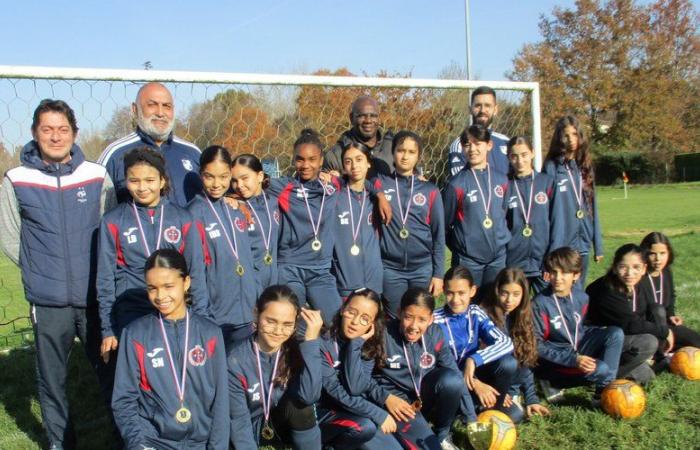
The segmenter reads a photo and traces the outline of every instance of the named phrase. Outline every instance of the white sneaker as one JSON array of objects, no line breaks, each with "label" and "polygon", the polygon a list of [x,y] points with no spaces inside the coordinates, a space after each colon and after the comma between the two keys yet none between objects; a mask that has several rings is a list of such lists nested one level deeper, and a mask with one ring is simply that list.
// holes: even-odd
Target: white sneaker
[{"label": "white sneaker", "polygon": [[442,450],[459,450],[459,448],[453,443],[450,435],[449,435],[440,443]]},{"label": "white sneaker", "polygon": [[551,403],[554,403],[564,398],[564,390],[560,389],[554,388],[548,380],[540,379],[539,381],[540,387],[546,400]]}]

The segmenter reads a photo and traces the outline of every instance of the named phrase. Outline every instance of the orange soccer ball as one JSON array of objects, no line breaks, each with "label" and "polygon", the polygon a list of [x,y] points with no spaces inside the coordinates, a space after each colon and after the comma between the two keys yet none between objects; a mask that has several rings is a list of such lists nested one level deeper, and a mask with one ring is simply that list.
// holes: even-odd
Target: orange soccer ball
[{"label": "orange soccer ball", "polygon": [[517,439],[517,434],[516,427],[508,415],[498,410],[487,410],[478,415],[477,422],[492,425],[492,435],[489,450],[510,450],[515,447]]},{"label": "orange soccer ball", "polygon": [[700,380],[700,349],[695,347],[683,347],[676,351],[673,356],[670,363],[670,370],[675,374],[679,375],[688,380]]},{"label": "orange soccer ball", "polygon": [[628,419],[633,419],[638,417],[644,412],[646,404],[646,396],[642,387],[635,382],[623,379],[613,380],[603,391],[601,398],[601,405],[603,410],[612,417]]}]

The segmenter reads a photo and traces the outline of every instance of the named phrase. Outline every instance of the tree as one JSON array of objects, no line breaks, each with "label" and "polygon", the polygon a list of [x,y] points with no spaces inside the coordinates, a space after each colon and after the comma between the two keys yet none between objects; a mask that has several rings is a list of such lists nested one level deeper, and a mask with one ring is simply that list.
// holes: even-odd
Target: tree
[{"label": "tree", "polygon": [[551,135],[554,122],[565,113],[577,114],[588,125],[593,142],[604,147],[655,152],[666,161],[671,152],[691,149],[698,137],[699,119],[697,99],[690,94],[700,89],[700,37],[698,33],[699,17],[690,0],[659,0],[647,5],[637,5],[631,0],[578,0],[572,9],[555,7],[550,18],[542,15],[539,26],[543,41],[525,45],[515,57],[509,78],[516,80],[539,81],[541,88],[541,102],[545,136]]}]

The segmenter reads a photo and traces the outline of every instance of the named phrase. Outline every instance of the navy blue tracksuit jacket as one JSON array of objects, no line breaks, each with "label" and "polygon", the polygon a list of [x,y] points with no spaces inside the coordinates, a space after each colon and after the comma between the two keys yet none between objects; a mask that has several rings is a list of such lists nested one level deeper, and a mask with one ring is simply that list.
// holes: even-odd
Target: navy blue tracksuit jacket
[{"label": "navy blue tracksuit jacket", "polygon": [[[248,229],[251,246],[253,261],[261,291],[271,285],[277,284],[278,280],[278,271],[277,267],[278,253],[278,245],[280,225],[280,213],[278,207],[277,197],[269,196],[264,191],[261,195],[247,199],[247,204],[251,211],[253,221],[249,225]],[[273,259],[272,264],[265,264],[264,259],[266,253],[265,242],[269,237],[269,252]],[[261,223],[257,223],[259,218]]]},{"label": "navy blue tracksuit jacket", "polygon": [[[324,184],[318,179],[302,182],[294,178],[284,177],[270,180],[269,193],[277,197],[281,216],[278,249],[279,265],[289,265],[306,268],[330,268],[332,259],[335,240],[335,219],[337,203],[340,196],[340,181],[335,177],[332,183]],[[323,215],[320,222],[318,238],[322,243],[322,248],[317,252],[312,250],[311,246],[314,236],[311,220],[316,224],[319,219],[319,213],[322,200],[324,204]],[[311,213],[310,218],[301,189],[305,189]],[[324,189],[326,193],[323,201],[323,193]]]},{"label": "navy blue tracksuit jacket", "polygon": [[[417,176],[404,177],[395,173],[391,176],[378,175],[374,182],[375,191],[383,191],[392,208],[392,221],[387,225],[382,224],[380,241],[382,261],[385,267],[401,271],[414,271],[423,267],[432,267],[432,277],[442,277],[444,273],[445,241],[443,204],[438,188],[432,183],[420,180]],[[410,202],[410,209],[405,226],[410,232],[408,239],[401,239],[399,235],[403,225],[400,210],[405,214]],[[413,177],[414,187],[412,197],[410,189]],[[396,192],[397,182],[399,191],[398,196]],[[401,208],[399,208],[399,196],[401,201]]]},{"label": "navy blue tracksuit jacket", "polygon": [[[254,267],[248,231],[248,223],[241,211],[232,209],[222,199],[210,201],[217,214],[217,218],[204,195],[200,193],[190,202],[188,209],[194,220],[195,225],[203,250],[203,259],[195,264],[203,265],[206,278],[206,286],[208,291],[209,311],[215,322],[221,326],[230,325],[237,327],[252,322],[255,303],[260,292]],[[235,235],[238,257],[238,261],[232,251],[226,238],[226,233],[233,244]],[[243,266],[244,272],[243,277],[236,273],[237,261]]]},{"label": "navy blue tracksuit jacket", "polygon": [[[144,275],[144,268],[148,255],[135,217],[132,201],[119,205],[104,215],[100,226],[98,250],[97,293],[103,337],[118,336],[124,326],[135,318],[150,313],[153,309],[147,297]],[[183,254],[187,262],[192,283],[190,290],[193,301],[193,311],[205,317],[209,317],[208,297],[203,266],[202,244],[196,231],[192,229],[193,220],[189,212],[173,204],[166,199],[162,199],[157,207],[136,206],[150,252],[156,251],[162,209],[164,216],[161,237],[160,248],[172,248]]]},{"label": "navy blue tracksuit jacket", "polygon": [[[545,173],[533,173],[534,177],[519,178],[513,175],[509,180],[506,192],[506,219],[508,228],[512,234],[507,246],[507,267],[517,267],[522,269],[527,277],[540,276],[542,269],[542,264],[549,247],[550,237],[550,217],[551,201],[553,193],[553,179]],[[532,195],[532,205],[530,210],[529,225],[532,231],[532,235],[527,237],[522,234],[526,224],[524,216],[529,205],[530,195]],[[518,198],[518,189],[520,194]]]},{"label": "navy blue tracksuit jacket", "polygon": [[583,255],[588,255],[592,244],[596,255],[603,255],[603,246],[602,233],[597,204],[594,197],[592,203],[587,200],[585,195],[582,196],[582,208],[585,214],[583,219],[577,218],[576,213],[579,208],[574,190],[566,168],[568,166],[575,184],[575,191],[581,193],[580,178],[580,171],[575,161],[566,160],[562,157],[555,161],[547,161],[544,166],[543,171],[554,178],[554,192],[552,202],[550,242],[549,249],[555,249],[566,246],[573,248]]},{"label": "navy blue tracksuit jacket", "polygon": [[[463,170],[449,180],[443,191],[443,199],[445,207],[445,220],[447,228],[447,244],[453,253],[453,257],[469,258],[479,263],[486,264],[494,260],[505,252],[506,246],[510,239],[510,232],[507,227],[505,216],[505,194],[507,187],[507,177],[488,168],[483,170]],[[484,203],[488,204],[488,171],[491,171],[491,203],[489,209],[489,217],[493,223],[492,227],[488,229],[482,225],[486,217]],[[481,194],[476,183],[474,172],[478,178],[485,199]]]},{"label": "navy blue tracksuit jacket", "polygon": [[199,173],[200,150],[197,146],[171,133],[167,140],[159,146],[144,131],[137,127],[136,131],[110,144],[98,158],[97,163],[105,166],[115,186],[118,202],[123,203],[131,200],[126,185],[123,158],[128,152],[139,147],[148,147],[162,154],[166,162],[166,169],[170,182],[171,189],[168,198],[174,203],[184,208],[190,200],[202,190],[202,185]]},{"label": "navy blue tracksuit jacket", "polygon": [[[332,271],[337,280],[338,289],[341,297],[347,297],[353,290],[364,287],[369,288],[381,294],[383,286],[381,255],[380,249],[378,221],[374,220],[374,203],[368,190],[361,192],[354,192],[344,182],[337,204],[335,219],[336,223],[335,245]],[[356,243],[360,250],[359,255],[352,255],[350,250],[353,244],[353,223],[356,230],[359,226]],[[363,198],[364,196],[364,209],[361,214]],[[350,193],[348,198],[348,189]]]},{"label": "navy blue tracksuit jacket", "polygon": [[189,343],[185,350],[185,320],[171,321],[163,320],[177,375],[180,383],[183,360],[186,351],[187,371],[183,405],[191,411],[191,420],[183,425],[174,419],[176,412],[181,406],[161,330],[158,313],[151,313],[132,322],[121,335],[112,404],[115,419],[128,450],[140,450],[150,447],[160,449],[199,449],[203,450],[228,449],[229,433],[229,403],[225,354],[223,339],[219,327],[209,320],[190,312]]},{"label": "navy blue tracksuit jacket", "polygon": [[[261,395],[269,395],[269,386],[276,354],[266,354],[261,352],[260,356],[263,379],[259,379],[256,356],[253,344],[255,334],[244,340],[236,342],[228,352],[228,371],[231,441],[236,450],[250,450],[259,448],[260,434],[265,421]],[[291,395],[304,404],[311,405],[319,400],[322,386],[320,340],[299,342],[303,366],[300,372],[294,375],[286,386],[275,385],[271,403],[271,411],[276,406],[284,394]]]}]

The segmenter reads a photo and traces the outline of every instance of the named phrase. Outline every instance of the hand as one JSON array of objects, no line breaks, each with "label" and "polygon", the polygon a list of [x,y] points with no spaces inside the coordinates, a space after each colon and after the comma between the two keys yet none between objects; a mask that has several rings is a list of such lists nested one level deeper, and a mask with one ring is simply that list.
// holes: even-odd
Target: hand
[{"label": "hand", "polygon": [[586,374],[591,374],[596,370],[597,364],[595,359],[588,356],[582,355],[578,355],[576,359],[576,364],[578,368],[582,370]]},{"label": "hand", "polygon": [[399,397],[392,394],[390,394],[385,401],[385,405],[390,414],[398,421],[407,422],[414,418],[416,413],[412,405],[407,402]]},{"label": "hand", "polygon": [[434,297],[436,297],[440,295],[443,291],[443,279],[438,277],[433,277],[430,283],[429,290]]},{"label": "hand", "polygon": [[475,379],[474,374],[476,366],[474,360],[468,357],[465,363],[464,376],[465,383],[469,390],[474,390],[474,381]]},{"label": "hand", "polygon": [[319,179],[324,183],[329,183],[332,181],[332,177],[335,176],[333,172],[337,173],[336,171],[333,171],[329,172],[320,172],[319,175]]},{"label": "hand", "polygon": [[389,202],[386,198],[383,192],[379,192],[376,196],[377,200],[377,204],[382,221],[385,225],[389,224],[392,218],[392,213],[391,206]]},{"label": "hand", "polygon": [[101,344],[100,353],[103,360],[106,365],[110,359],[110,353],[118,348],[118,339],[114,336],[110,336],[103,339]]},{"label": "hand", "polygon": [[510,394],[506,394],[505,398],[504,396],[503,406],[506,408],[508,408],[512,406],[513,404],[513,400]]},{"label": "hand", "polygon": [[673,316],[671,316],[668,318],[670,323],[675,326],[679,326],[683,324],[683,321],[681,316],[675,315]]},{"label": "hand", "polygon": [[305,341],[310,341],[318,338],[320,334],[321,329],[323,325],[322,317],[320,311],[303,308],[301,310],[301,317],[306,323],[305,337]]},{"label": "hand", "polygon": [[369,340],[370,338],[374,336],[375,333],[374,324],[373,322],[370,326],[369,330],[364,334],[359,337],[365,341]]},{"label": "hand", "polygon": [[536,415],[539,416],[549,416],[551,413],[549,409],[543,405],[539,404],[533,404],[531,405],[527,405],[526,410],[528,418]]},{"label": "hand", "polygon": [[238,200],[232,197],[226,196],[224,196],[223,199],[224,202],[233,209],[238,209],[239,204]]},{"label": "hand", "polygon": [[670,328],[666,339],[666,343],[664,349],[664,353],[666,354],[670,353],[673,349],[675,345],[675,337],[671,329],[670,331]]},{"label": "hand", "polygon": [[338,178],[342,176],[341,175],[339,171],[335,170],[331,170],[327,172],[332,176]]},{"label": "hand", "polygon": [[391,414],[388,414],[386,418],[380,427],[381,431],[385,434],[390,434],[396,432],[397,428],[397,425],[394,419]]},{"label": "hand", "polygon": [[604,256],[602,255],[596,255],[594,259],[596,264],[600,262],[604,259]]},{"label": "hand", "polygon": [[487,384],[482,382],[475,378],[473,382],[474,387],[474,391],[479,399],[481,405],[487,408],[494,408],[496,405],[498,397],[500,394],[496,389],[491,386]]}]

